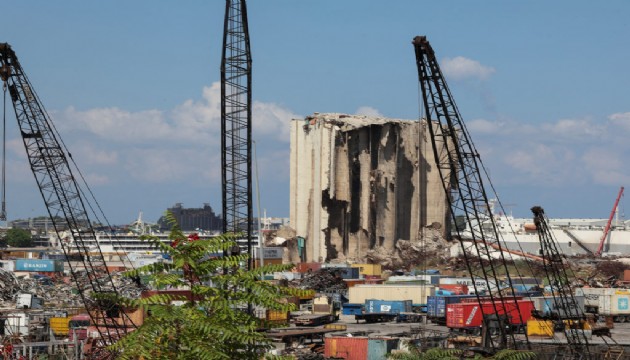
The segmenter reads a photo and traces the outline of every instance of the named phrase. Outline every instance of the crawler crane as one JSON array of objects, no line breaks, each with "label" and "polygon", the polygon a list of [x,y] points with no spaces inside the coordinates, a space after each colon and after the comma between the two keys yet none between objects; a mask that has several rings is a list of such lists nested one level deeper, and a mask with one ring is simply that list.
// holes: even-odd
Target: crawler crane
[{"label": "crawler crane", "polygon": [[[506,274],[508,286],[514,293],[505,256],[510,254],[503,247],[495,220],[492,216],[488,219],[484,214],[491,206],[482,179],[482,166],[479,154],[475,148],[439,66],[434,50],[425,36],[417,36],[412,41],[415,51],[423,108],[431,141],[436,166],[448,201],[452,224],[456,224],[460,221],[465,222],[467,232],[463,227],[455,226],[451,233],[460,243],[468,271],[472,279],[477,297],[481,301],[476,281],[481,280],[485,282],[490,290],[499,288],[502,281],[498,275]],[[517,349],[530,346],[527,335],[523,335],[524,341],[519,340],[506,324],[505,309],[518,307],[517,297],[511,296],[504,296],[502,291],[490,291],[488,297],[493,306],[493,314],[484,315],[483,346],[486,352],[493,353],[504,348]],[[497,249],[498,259],[494,260],[490,253]],[[490,228],[480,226],[485,221],[489,222]],[[525,322],[519,313],[521,325]]]},{"label": "crawler crane", "polygon": [[557,241],[553,236],[548,224],[543,208],[538,205],[531,209],[539,238],[543,262],[543,266],[546,277],[549,281],[554,310],[551,320],[558,322],[566,328],[565,333],[569,352],[561,351],[562,359],[590,359],[591,355],[589,347],[589,342],[584,330],[589,328],[585,315],[578,305],[572,289],[570,279],[573,278],[570,267],[560,250]]},{"label": "crawler crane", "polygon": [[8,92],[11,99],[32,172],[44,201],[54,229],[66,257],[72,252],[78,251],[82,267],[87,271],[85,275],[81,273],[81,269],[69,262],[70,271],[87,311],[100,336],[92,354],[91,358],[109,358],[115,356],[104,349],[105,345],[113,343],[135,325],[124,315],[116,305],[108,301],[95,299],[91,294],[118,292],[97,243],[96,250],[87,245],[87,238],[96,239],[95,232],[88,214],[79,184],[70,167],[71,154],[67,151],[56,130],[50,117],[43,106],[10,45],[6,43],[0,43],[0,77],[3,82],[4,93]]}]

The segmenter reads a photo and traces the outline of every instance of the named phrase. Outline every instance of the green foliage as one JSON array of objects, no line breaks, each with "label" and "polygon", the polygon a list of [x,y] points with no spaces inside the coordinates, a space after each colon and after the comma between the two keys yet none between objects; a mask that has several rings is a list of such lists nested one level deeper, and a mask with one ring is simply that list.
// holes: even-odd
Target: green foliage
[{"label": "green foliage", "polygon": [[[224,253],[234,248],[236,235],[225,235],[206,240],[193,236],[185,236],[171,214],[167,212],[166,216],[172,225],[170,236],[171,247],[162,243],[155,237],[145,235],[142,239],[151,243],[157,250],[170,255],[173,263],[160,263],[148,265],[125,273],[129,277],[148,276],[156,289],[191,289],[191,298],[169,294],[160,294],[141,299],[130,299],[111,295],[119,304],[132,308],[142,308],[150,314],[141,326],[110,347],[114,351],[119,353],[119,359],[260,359],[262,353],[271,347],[271,340],[258,331],[260,320],[247,312],[248,306],[260,306],[271,310],[288,311],[293,310],[293,305],[280,300],[288,296],[306,295],[309,291],[278,286],[259,280],[266,273],[290,269],[294,265],[270,265],[247,271],[241,265],[247,261],[247,255],[211,257],[207,254]],[[184,301],[182,306],[171,305],[174,300]]]},{"label": "green foliage", "polygon": [[424,352],[420,352],[419,350],[414,348],[410,352],[406,353],[402,353],[390,354],[387,359],[398,360],[435,360],[439,359],[450,360],[455,360],[460,359],[463,353],[462,350],[454,349],[432,348]]},{"label": "green foliage", "polygon": [[537,355],[535,352],[518,350],[504,349],[496,353],[493,357],[493,359],[498,360],[525,360],[536,359]]},{"label": "green foliage", "polygon": [[532,360],[537,358],[536,352],[508,349],[504,349],[497,352],[494,356],[485,358],[478,354],[467,354],[463,351],[458,349],[454,349],[432,348],[422,352],[418,348],[412,347],[409,352],[397,353],[388,355],[388,359],[393,360],[455,360],[467,358],[478,359],[512,360]]},{"label": "green foliage", "polygon": [[33,241],[32,236],[30,232],[26,230],[17,228],[12,228],[7,231],[6,238],[8,245],[14,247],[29,247],[33,246]]}]

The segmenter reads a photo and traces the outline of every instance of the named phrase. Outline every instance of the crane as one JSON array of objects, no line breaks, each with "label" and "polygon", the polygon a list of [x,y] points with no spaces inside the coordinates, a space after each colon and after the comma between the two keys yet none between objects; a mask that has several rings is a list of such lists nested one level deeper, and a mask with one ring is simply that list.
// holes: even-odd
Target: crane
[{"label": "crane", "polygon": [[578,305],[571,286],[570,266],[566,261],[550,228],[543,207],[535,206],[530,209],[534,216],[534,221],[540,241],[544,272],[549,281],[555,313],[552,319],[563,325],[568,324],[565,332],[570,356],[565,355],[563,359],[591,359],[588,339],[583,330],[588,327],[585,315]]},{"label": "crane", "polygon": [[[482,279],[490,287],[498,287],[501,282],[500,273],[506,274],[508,286],[514,292],[507,265],[503,249],[494,217],[489,216],[490,228],[480,226],[486,219],[485,212],[491,205],[483,184],[481,159],[472,141],[441,71],[433,49],[425,36],[416,36],[412,41],[415,51],[423,108],[432,145],[435,162],[447,199],[452,223],[456,224],[463,219],[469,232],[457,226],[453,230],[460,243],[468,271],[472,279],[477,297],[481,301],[476,283],[476,279]],[[515,335],[505,325],[505,319],[496,316],[484,318],[485,328],[493,327],[497,336],[489,337],[484,329],[483,347],[491,353],[504,348],[520,348]],[[492,292],[488,294],[494,308],[494,314],[500,314],[502,309],[518,305],[516,297],[504,296],[502,291]],[[500,258],[497,265],[489,253],[493,247],[497,249]],[[529,347],[529,340],[525,334],[525,345]],[[447,226],[447,236],[450,235]]]},{"label": "crane", "polygon": [[601,239],[597,250],[595,254],[597,257],[601,256],[604,246],[606,240],[608,236],[613,218],[618,206],[620,200],[623,195],[624,191],[624,187],[622,186],[619,191],[610,215],[606,225]]},{"label": "crane", "polygon": [[245,0],[226,0],[226,5],[221,70],[221,135],[223,232],[239,233],[246,237],[248,258],[247,268],[251,270],[252,262],[252,226],[253,222],[252,199],[252,119],[251,104],[252,100],[251,87],[252,63],[250,47],[246,4]]},{"label": "crane", "polygon": [[[72,158],[56,130],[53,123],[21,66],[15,53],[8,43],[0,43],[0,77],[10,96],[31,169],[45,204],[55,232],[60,241],[63,252],[68,260],[71,252],[78,251],[80,260],[80,266],[68,261],[70,272],[82,301],[99,334],[99,343],[95,348],[94,358],[108,358],[115,355],[105,350],[103,346],[113,343],[130,329],[135,327],[128,317],[120,314],[118,306],[113,302],[95,298],[101,293],[114,293],[118,292],[107,267],[100,247],[92,248],[86,239],[95,239],[96,237],[79,184],[71,169],[69,162]],[[85,269],[86,274],[82,273],[81,268]]]}]

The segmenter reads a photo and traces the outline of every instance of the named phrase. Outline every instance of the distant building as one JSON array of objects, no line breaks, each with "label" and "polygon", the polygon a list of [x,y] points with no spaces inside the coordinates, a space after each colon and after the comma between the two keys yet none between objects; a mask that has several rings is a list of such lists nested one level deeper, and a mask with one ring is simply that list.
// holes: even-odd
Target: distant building
[{"label": "distant building", "polygon": [[[177,203],[172,207],[167,210],[172,213],[181,229],[184,231],[194,231],[198,230],[211,231],[222,231],[222,220],[221,216],[217,216],[209,204],[204,202],[204,208],[184,208],[181,203]],[[167,222],[165,217],[161,217],[158,221],[158,225],[161,231],[170,230],[171,225]]]}]

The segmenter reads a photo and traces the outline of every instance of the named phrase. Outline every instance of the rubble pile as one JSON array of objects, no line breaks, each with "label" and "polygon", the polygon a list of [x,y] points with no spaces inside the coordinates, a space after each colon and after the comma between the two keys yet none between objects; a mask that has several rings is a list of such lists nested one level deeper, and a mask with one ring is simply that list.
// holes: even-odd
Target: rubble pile
[{"label": "rubble pile", "polygon": [[447,259],[450,257],[449,250],[449,245],[442,235],[441,225],[438,222],[429,226],[425,227],[420,235],[420,240],[408,241],[410,240],[398,240],[393,249],[388,249],[384,247],[377,247],[367,252],[366,259],[368,263],[380,264],[385,270],[396,270],[398,269],[411,270],[428,259]]},{"label": "rubble pile", "polygon": [[[46,307],[57,307],[62,308],[83,307],[84,305],[76,285],[71,277],[50,278],[43,276],[37,276],[32,278],[24,277],[16,277],[13,273],[0,269],[0,308],[15,308],[16,304],[16,298],[18,293],[31,293],[43,299]],[[131,298],[139,298],[140,294],[143,289],[132,279],[122,276],[122,273],[112,273],[111,276],[115,287],[119,294]],[[89,298],[92,288],[90,284],[88,275],[86,271],[77,271],[77,281],[81,282],[81,288],[85,289],[85,293]],[[96,279],[104,292],[113,290],[112,284],[107,279],[106,273],[102,273]]]},{"label": "rubble pile", "polygon": [[334,268],[323,268],[317,271],[305,274],[301,280],[298,280],[298,286],[303,289],[311,289],[317,292],[334,292],[347,289],[347,285],[341,277],[337,270]]},{"label": "rubble pile", "polygon": [[21,290],[20,284],[14,274],[11,272],[6,271],[0,268],[0,296],[1,304],[7,301],[12,301],[17,293]]}]

